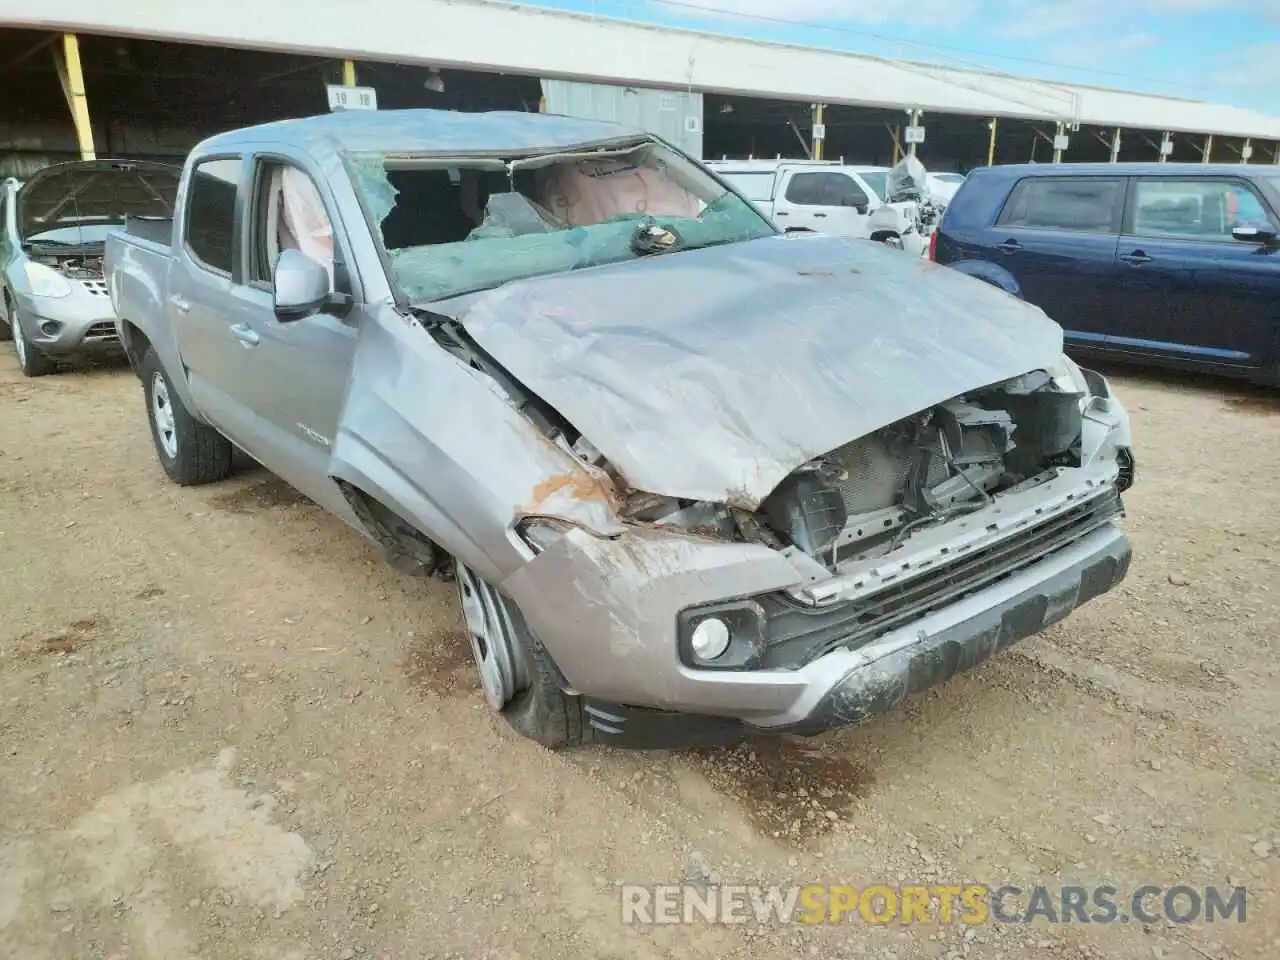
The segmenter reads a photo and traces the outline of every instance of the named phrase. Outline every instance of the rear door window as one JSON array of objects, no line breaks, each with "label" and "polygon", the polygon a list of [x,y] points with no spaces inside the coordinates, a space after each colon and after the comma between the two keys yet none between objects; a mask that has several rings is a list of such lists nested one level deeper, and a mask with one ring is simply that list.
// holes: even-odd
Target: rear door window
[{"label": "rear door window", "polygon": [[786,201],[799,205],[819,205],[823,204],[822,195],[824,174],[818,173],[797,173],[790,178],[786,190]]},{"label": "rear door window", "polygon": [[830,206],[852,206],[866,203],[868,199],[865,193],[852,178],[843,173],[821,172],[805,172],[793,175],[787,187],[786,198],[789,202],[799,205]]},{"label": "rear door window", "polygon": [[234,259],[234,224],[237,190],[242,164],[241,159],[237,157],[206,160],[196,165],[192,173],[188,190],[185,223],[185,240],[188,251],[200,265],[214,272],[231,275]]},{"label": "rear door window", "polygon": [[864,183],[874,191],[881,201],[885,201],[887,198],[886,190],[887,178],[887,173],[878,171],[871,171],[867,172],[860,172],[859,175]]},{"label": "rear door window", "polygon": [[998,220],[999,225],[1085,233],[1118,233],[1125,190],[1125,178],[1084,178],[1044,177],[1024,179],[1016,185]]},{"label": "rear door window", "polygon": [[1232,230],[1237,226],[1269,223],[1269,217],[1261,200],[1251,187],[1241,181],[1214,178],[1192,179],[1143,178],[1136,181],[1132,206],[1132,226],[1129,233],[1134,236],[1161,237],[1206,241],[1233,241]]}]

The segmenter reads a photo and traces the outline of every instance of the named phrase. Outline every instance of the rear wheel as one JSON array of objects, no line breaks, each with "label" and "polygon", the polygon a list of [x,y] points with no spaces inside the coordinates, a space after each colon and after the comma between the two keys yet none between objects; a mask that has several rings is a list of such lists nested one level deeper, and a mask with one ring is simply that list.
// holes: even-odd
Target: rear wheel
[{"label": "rear wheel", "polygon": [[876,235],[872,239],[894,249],[900,250],[904,250],[904,243],[900,235],[892,233]]},{"label": "rear wheel", "polygon": [[462,612],[485,699],[490,708],[500,713],[521,733],[550,748],[572,746],[582,742],[582,712],[578,698],[566,694],[550,657],[528,627],[515,604],[463,564],[454,560],[455,575]]},{"label": "rear wheel", "polygon": [[193,418],[174,389],[153,348],[148,348],[139,368],[154,445],[162,467],[173,482],[183,486],[205,484],[225,479],[232,470],[233,446],[216,429]]}]

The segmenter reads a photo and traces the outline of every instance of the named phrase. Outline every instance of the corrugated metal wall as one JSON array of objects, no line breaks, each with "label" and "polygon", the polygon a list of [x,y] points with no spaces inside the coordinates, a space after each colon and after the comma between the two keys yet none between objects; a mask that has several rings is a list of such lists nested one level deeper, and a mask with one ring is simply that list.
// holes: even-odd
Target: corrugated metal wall
[{"label": "corrugated metal wall", "polygon": [[703,146],[703,98],[701,93],[678,90],[653,89],[544,79],[542,83],[548,113],[619,122],[651,132],[674,144],[695,158],[701,159]]}]

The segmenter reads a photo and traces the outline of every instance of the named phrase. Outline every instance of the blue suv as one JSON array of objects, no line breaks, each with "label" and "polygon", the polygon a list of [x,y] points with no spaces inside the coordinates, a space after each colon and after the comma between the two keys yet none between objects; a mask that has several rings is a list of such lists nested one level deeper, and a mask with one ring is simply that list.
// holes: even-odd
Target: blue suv
[{"label": "blue suv", "polygon": [[1280,377],[1280,167],[1173,164],[1001,165],[972,171],[951,202],[930,244],[930,257],[1039,306],[1063,327],[1069,353],[1110,356],[1232,374],[1276,383]]}]

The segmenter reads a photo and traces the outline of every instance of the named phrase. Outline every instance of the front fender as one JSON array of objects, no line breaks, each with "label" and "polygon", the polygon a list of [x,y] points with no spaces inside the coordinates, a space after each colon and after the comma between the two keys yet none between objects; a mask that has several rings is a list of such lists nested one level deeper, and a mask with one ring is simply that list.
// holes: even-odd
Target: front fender
[{"label": "front fender", "polygon": [[449,354],[416,320],[402,316],[389,305],[362,323],[346,401],[335,437],[329,473],[384,505],[490,582],[500,582],[528,560],[528,551],[513,533],[516,522],[529,515],[558,517],[599,536],[613,536],[625,530],[617,518],[608,479],[547,439],[487,377]]}]

